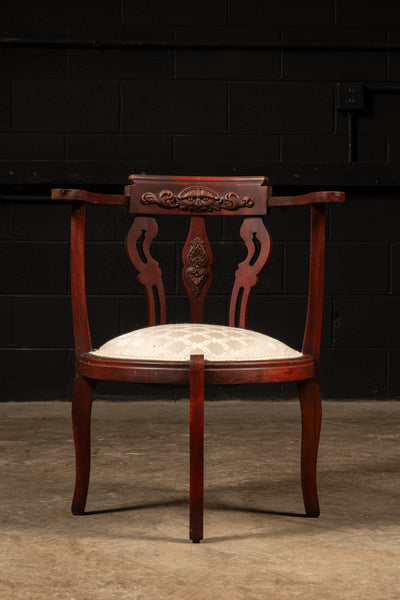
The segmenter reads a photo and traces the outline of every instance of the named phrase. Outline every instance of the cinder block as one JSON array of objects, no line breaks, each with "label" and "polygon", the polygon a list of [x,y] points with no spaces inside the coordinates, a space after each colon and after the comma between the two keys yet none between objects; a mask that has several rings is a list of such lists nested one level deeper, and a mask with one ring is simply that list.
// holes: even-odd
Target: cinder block
[{"label": "cinder block", "polygon": [[[277,207],[271,210],[271,213],[263,218],[264,223],[270,235],[272,243],[272,252],[274,252],[276,242],[293,241],[309,241],[309,235],[310,211],[308,206],[303,206],[299,207],[291,207],[289,208]],[[223,224],[224,228],[224,240],[233,240],[242,243],[239,233],[240,227],[243,221],[239,219],[225,219]],[[276,193],[277,197],[280,194]]]},{"label": "cinder block", "polygon": [[92,344],[93,348],[97,348],[110,339],[116,336],[120,333],[119,326],[119,297],[115,296],[110,296],[106,297],[100,296],[88,296],[88,308],[89,322],[91,333]]},{"label": "cinder block", "polygon": [[270,27],[331,27],[334,23],[333,0],[328,0],[322,3],[306,2],[300,3],[295,0],[284,0],[280,2],[270,3],[259,2],[258,0],[250,0],[245,3],[240,0],[231,0],[230,9],[230,23],[237,25],[251,25],[255,23],[265,23]]},{"label": "cinder block", "polygon": [[[25,296],[15,298],[15,312],[16,316],[14,329],[13,345],[17,347],[46,348],[74,348],[72,323],[71,300],[70,296]],[[93,347],[97,347],[109,339],[119,334],[119,301],[117,297],[106,297],[88,296],[88,305],[89,321],[91,330]]]},{"label": "cinder block", "polygon": [[[330,294],[384,294],[388,292],[389,282],[389,251],[388,246],[384,244],[328,243],[326,250],[325,277],[325,293]],[[308,288],[308,246],[304,244],[297,244],[291,243],[286,245],[286,292],[291,293],[306,293]]]},{"label": "cinder block", "polygon": [[112,49],[94,50],[78,49],[70,51],[69,66],[70,78],[85,79],[156,79],[173,77],[173,55],[172,51],[146,50],[126,50]]},{"label": "cinder block", "polygon": [[336,23],[338,26],[351,27],[371,27],[392,28],[393,24],[398,22],[398,3],[390,0],[383,3],[378,0],[372,0],[366,3],[361,0],[353,0],[349,2],[345,0],[337,0],[336,5]]},{"label": "cinder block", "polygon": [[334,343],[336,347],[347,346],[364,348],[369,347],[395,347],[399,345],[400,333],[400,298],[396,297],[351,297],[334,299]]},{"label": "cinder block", "polygon": [[72,24],[68,25],[68,33],[70,38],[75,39],[112,40],[141,40],[152,41],[169,40],[174,39],[174,29],[167,26],[155,26],[152,21],[148,26],[143,25],[137,26],[126,26],[119,23],[115,24],[110,23],[106,25],[86,25]]},{"label": "cinder block", "polygon": [[118,127],[119,103],[119,88],[118,83],[103,81],[51,80],[18,80],[14,82],[13,95],[13,126],[15,130],[51,132],[76,131],[116,131]]},{"label": "cinder block", "polygon": [[116,239],[116,225],[117,213],[123,208],[112,206],[94,206],[88,205],[86,209],[86,241],[111,241]]},{"label": "cinder block", "polygon": [[[340,49],[333,51],[320,51],[316,49],[312,51],[298,51],[283,52],[282,60],[283,66],[283,78],[291,80],[348,81],[373,81],[386,80],[386,57],[384,53],[371,51],[340,51]],[[369,29],[334,29],[306,28],[283,29],[282,38],[284,42],[312,44],[343,43],[354,44],[358,42],[372,45],[375,42],[386,43],[386,32]]]},{"label": "cinder block", "polygon": [[330,84],[302,83],[284,82],[280,83],[243,83],[231,84],[230,99],[230,131],[236,133],[296,134],[320,134],[333,133],[333,88]]},{"label": "cinder block", "polygon": [[[399,55],[397,51],[388,52],[388,80],[395,83],[399,82],[400,74],[400,59]],[[389,41],[394,44],[398,44],[400,40],[400,32],[395,30],[389,32]]]},{"label": "cinder block", "polygon": [[56,241],[65,241],[69,240],[70,221],[70,207],[62,204],[51,203],[42,204],[38,202],[22,203],[17,202],[10,205],[9,210],[10,214],[9,223],[10,238],[13,240],[24,241]]},{"label": "cinder block", "polygon": [[400,123],[398,107],[398,101],[399,99],[398,94],[383,91],[378,93],[372,93],[368,105],[365,110],[361,111],[357,118],[357,128],[360,135],[400,135]]},{"label": "cinder block", "polygon": [[386,349],[366,349],[357,347],[344,349],[332,348],[322,348],[321,352],[320,369],[322,397],[329,399],[377,399],[386,396]]},{"label": "cinder block", "polygon": [[230,135],[177,135],[175,138],[175,148],[174,159],[179,160],[244,160],[248,161],[279,160],[280,146],[279,136],[272,136],[254,135],[250,136]]},{"label": "cinder block", "polygon": [[0,23],[4,23],[11,24],[12,20],[13,20],[12,9],[12,0],[4,0],[2,4],[2,8],[0,12]]},{"label": "cinder block", "polygon": [[281,71],[281,61],[279,52],[248,50],[239,50],[229,51],[211,50],[194,52],[190,50],[184,50],[176,52],[176,78],[191,79],[248,80],[274,80],[279,79]]},{"label": "cinder block", "polygon": [[25,296],[15,298],[15,313],[16,317],[14,327],[14,346],[21,348],[64,348],[73,346],[72,319],[70,298],[67,296]]},{"label": "cinder block", "polygon": [[0,344],[3,347],[9,347],[13,345],[14,312],[14,298],[10,296],[0,296],[0,329],[1,333]]},{"label": "cinder block", "polygon": [[[347,162],[348,158],[348,136],[347,135],[326,135],[316,136],[310,135],[284,136],[282,140],[282,155],[283,161],[304,162]],[[386,162],[386,140],[384,136],[367,136],[363,135],[358,137],[353,144],[353,152],[357,160],[363,162]],[[345,133],[347,129],[347,124],[342,123],[340,129],[341,133]]]},{"label": "cinder block", "polygon": [[375,136],[359,136],[356,145],[355,154],[358,161],[363,162],[386,162],[387,156],[386,137],[377,135]]},{"label": "cinder block", "polygon": [[400,206],[397,197],[389,193],[381,194],[365,191],[356,191],[347,193],[345,205],[331,207],[330,216],[330,240],[352,242],[356,241],[365,242],[382,241],[380,242],[398,241],[399,237]]},{"label": "cinder block", "polygon": [[0,136],[0,160],[62,160],[64,157],[64,136],[61,134],[44,134],[2,133]]},{"label": "cinder block", "polygon": [[388,140],[388,147],[389,161],[392,162],[400,162],[400,136],[398,137],[394,136],[390,136]]},{"label": "cinder block", "polygon": [[346,162],[347,158],[347,140],[345,136],[328,135],[316,136],[298,135],[296,136],[284,136],[282,139],[282,157],[283,161],[294,162],[309,162],[314,161],[318,162],[322,161],[333,162]]},{"label": "cinder block", "polygon": [[400,293],[400,244],[393,244],[391,250],[392,255],[391,264],[391,292],[396,294]]},{"label": "cinder block", "polygon": [[[210,289],[210,294],[230,294],[234,281],[235,274],[238,264],[246,258],[247,252],[245,245],[241,243],[224,242],[226,243],[214,244],[213,249],[214,259],[212,267],[213,271],[213,280]],[[260,276],[260,280],[255,289],[257,293],[278,293],[282,291],[282,245],[276,244],[270,258]]]},{"label": "cinder block", "polygon": [[11,93],[10,82],[4,81],[0,83],[0,131],[6,131],[10,130],[11,126]]},{"label": "cinder block", "polygon": [[339,50],[334,53],[330,51],[306,52],[308,51],[283,52],[283,78],[287,80],[328,81],[386,81],[386,57],[384,53],[370,51],[348,52]]},{"label": "cinder block", "polygon": [[2,59],[0,63],[0,76],[4,78],[31,78],[35,77],[44,78],[54,78],[67,77],[67,50],[63,49],[57,49],[24,48],[6,47],[2,49]]},{"label": "cinder block", "polygon": [[5,241],[8,237],[9,221],[9,206],[3,202],[4,203],[0,203],[0,239]]},{"label": "cinder block", "polygon": [[326,282],[325,289],[327,294],[346,293],[384,294],[388,292],[389,284],[389,247],[385,244],[332,244],[328,243],[326,253]]},{"label": "cinder block", "polygon": [[[120,317],[119,330],[121,334],[148,326],[148,319],[147,306],[144,288],[143,288],[135,295],[125,296],[119,298],[119,305]],[[167,307],[167,314],[169,319],[168,310],[168,304]]]},{"label": "cinder block", "polygon": [[400,349],[391,349],[388,353],[388,397],[398,400],[400,397]]},{"label": "cinder block", "polygon": [[[141,293],[143,289],[137,280],[137,273],[126,253],[124,244],[119,242],[99,243],[93,243],[87,244],[87,261],[86,276],[87,290],[89,294],[106,295]],[[170,292],[175,290],[175,245],[171,243],[153,243],[152,248],[152,256],[159,262],[164,274],[164,283],[166,291]]]},{"label": "cinder block", "polygon": [[301,348],[307,306],[305,297],[269,296],[253,294],[250,300],[248,314],[248,327],[280,340],[293,347],[300,350]]},{"label": "cinder block", "polygon": [[179,0],[171,0],[167,3],[162,0],[151,0],[147,2],[133,3],[129,0],[122,0],[122,21],[123,25],[166,25],[170,26],[175,25],[221,25],[226,23],[227,0],[197,0],[190,2],[182,2]]},{"label": "cinder block", "polygon": [[[248,317],[248,327],[274,337],[295,348],[301,351],[304,331],[307,307],[307,298],[304,296],[283,296],[259,295],[255,294],[250,298]],[[326,346],[330,345],[332,341],[331,330],[332,317],[331,302],[327,298],[324,305],[324,310],[322,336],[322,344]]]},{"label": "cinder block", "polygon": [[213,133],[226,131],[226,86],[222,83],[190,81],[159,81],[124,82],[122,93],[122,130],[155,133]]},{"label": "cinder block", "polygon": [[131,135],[127,134],[123,135],[109,133],[105,134],[101,133],[97,134],[68,134],[66,137],[66,155],[69,160],[132,160],[136,159],[145,160],[170,160],[172,157],[172,137],[165,135]]},{"label": "cinder block", "polygon": [[61,242],[57,243],[49,242],[22,242],[18,243],[8,242],[1,242],[2,276],[0,280],[0,293],[5,294],[65,294],[68,288],[67,279],[67,244]]},{"label": "cinder block", "polygon": [[39,25],[48,24],[58,25],[77,24],[118,24],[121,18],[120,11],[120,0],[87,0],[83,3],[78,0],[71,0],[61,3],[55,3],[50,0],[38,0],[33,4],[28,0],[14,0],[14,23],[23,24]]},{"label": "cinder block", "polygon": [[0,360],[7,377],[3,378],[0,390],[0,401],[23,401],[66,400],[66,350],[62,349],[1,349],[0,354]]}]

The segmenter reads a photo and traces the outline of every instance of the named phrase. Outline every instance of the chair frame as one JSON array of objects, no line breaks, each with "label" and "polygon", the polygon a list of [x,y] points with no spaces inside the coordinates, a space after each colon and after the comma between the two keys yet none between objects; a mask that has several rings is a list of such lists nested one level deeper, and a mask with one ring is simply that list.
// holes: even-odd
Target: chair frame
[{"label": "chair frame", "polygon": [[[274,196],[264,177],[166,177],[130,176],[131,185],[126,186],[124,195],[102,194],[72,189],[52,189],[52,199],[71,203],[71,290],[75,352],[75,381],[72,402],[72,418],[76,460],[76,480],[72,506],[73,515],[84,514],[90,477],[90,427],[92,402],[97,380],[109,380],[148,383],[190,384],[190,538],[194,543],[203,539],[204,470],[203,465],[204,385],[296,381],[300,401],[302,424],[301,461],[301,476],[304,505],[307,517],[316,517],[320,514],[316,476],[317,457],[322,416],[319,377],[319,361],[323,306],[325,231],[325,203],[344,202],[344,193],[335,191],[317,192],[296,196]],[[258,280],[257,276],[270,254],[269,234],[262,222],[262,216],[275,207],[309,205],[311,216],[308,302],[301,357],[280,360],[207,362],[202,355],[192,355],[189,362],[111,359],[91,354],[92,349],[86,298],[85,271],[85,222],[86,204],[120,205],[136,216],[127,236],[126,247],[132,262],[139,271],[138,279],[145,286],[150,326],[156,324],[156,303],[154,292],[158,298],[160,323],[166,323],[165,300],[158,263],[150,256],[150,245],[157,232],[153,215],[166,214],[185,215],[191,217],[191,225],[183,253],[184,270],[188,268],[192,240],[202,239],[206,253],[210,250],[204,227],[204,217],[216,214],[230,215],[234,210],[222,198],[246,199],[250,193],[252,202],[235,208],[235,213],[244,217],[241,233],[248,250],[248,258],[238,267],[229,312],[229,325],[245,327],[248,301],[252,287]],[[183,278],[189,296],[192,323],[202,322],[202,307],[211,279],[208,271],[203,285],[193,293],[193,282]],[[214,192],[218,206],[192,196],[187,200],[184,193],[189,188],[203,191],[204,186]],[[254,247],[253,235],[266,243],[266,250],[251,263]],[[141,254],[136,247],[141,232],[145,234]],[[167,197],[160,198],[166,187],[173,192],[173,200]],[[239,287],[244,290],[239,303]]]}]

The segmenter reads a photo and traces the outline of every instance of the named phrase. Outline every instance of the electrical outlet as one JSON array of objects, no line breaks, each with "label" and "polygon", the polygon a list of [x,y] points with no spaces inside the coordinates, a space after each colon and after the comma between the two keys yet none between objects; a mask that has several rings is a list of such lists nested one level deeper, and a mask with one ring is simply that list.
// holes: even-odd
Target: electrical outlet
[{"label": "electrical outlet", "polygon": [[337,103],[336,105],[338,110],[359,110],[364,108],[364,87],[362,83],[350,83],[347,82],[343,83],[337,83]]}]

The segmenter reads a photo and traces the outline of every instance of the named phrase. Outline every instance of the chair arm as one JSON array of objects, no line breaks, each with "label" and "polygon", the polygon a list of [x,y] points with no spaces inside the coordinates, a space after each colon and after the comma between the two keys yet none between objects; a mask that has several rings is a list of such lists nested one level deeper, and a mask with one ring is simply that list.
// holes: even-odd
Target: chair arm
[{"label": "chair arm", "polygon": [[51,196],[53,200],[60,200],[66,202],[84,202],[94,204],[117,205],[123,205],[128,206],[129,201],[129,197],[124,195],[106,194],[102,194],[90,192],[84,190],[72,189],[51,189]]},{"label": "chair arm", "polygon": [[309,205],[311,204],[320,203],[345,202],[345,193],[337,191],[319,191],[297,196],[271,196],[268,200],[268,207],[287,206]]}]

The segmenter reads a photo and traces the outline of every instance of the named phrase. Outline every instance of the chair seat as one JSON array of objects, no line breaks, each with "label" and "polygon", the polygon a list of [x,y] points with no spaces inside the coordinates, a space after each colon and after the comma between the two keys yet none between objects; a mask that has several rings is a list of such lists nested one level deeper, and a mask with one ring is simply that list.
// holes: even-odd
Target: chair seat
[{"label": "chair seat", "polygon": [[258,332],[246,329],[216,325],[184,323],[153,326],[129,332],[112,339],[90,354],[102,357],[116,359],[139,360],[175,361],[184,362],[189,361],[192,354],[203,354],[206,361],[230,361],[277,360],[299,358],[302,354],[278,340]]}]

